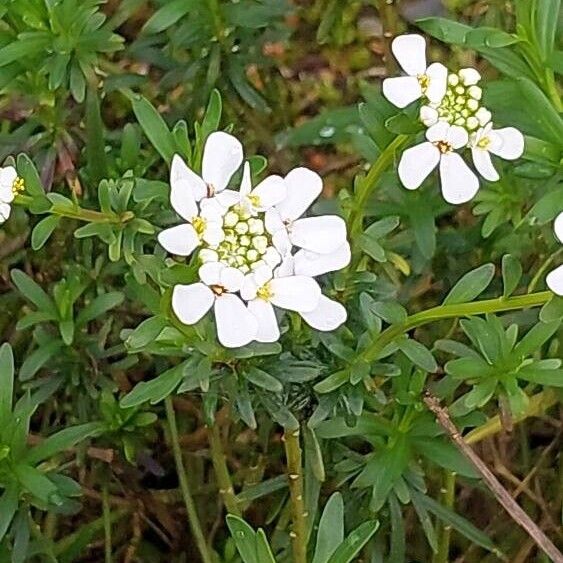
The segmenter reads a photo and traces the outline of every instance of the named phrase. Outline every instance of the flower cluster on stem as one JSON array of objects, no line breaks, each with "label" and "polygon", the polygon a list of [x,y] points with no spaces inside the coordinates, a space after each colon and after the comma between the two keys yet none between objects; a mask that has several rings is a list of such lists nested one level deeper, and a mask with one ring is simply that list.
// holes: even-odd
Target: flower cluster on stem
[{"label": "flower cluster on stem", "polygon": [[210,135],[204,148],[201,176],[192,171],[177,154],[172,161],[170,203],[183,222],[160,233],[158,240],[167,251],[177,256],[189,256],[197,250],[200,264],[198,271],[199,282],[175,285],[172,295],[172,310],[183,324],[195,324],[213,308],[219,342],[227,347],[240,347],[253,341],[274,342],[280,338],[277,309],[297,312],[313,328],[326,331],[333,330],[346,321],[346,311],[341,304],[323,295],[315,277],[344,267],[350,262],[350,250],[344,221],[340,217],[332,215],[304,217],[305,212],[322,192],[322,179],[314,172],[305,168],[295,168],[284,177],[271,175],[253,187],[249,163],[244,164],[242,180],[238,191],[227,188],[233,176],[243,163],[243,145],[234,137],[221,131]]},{"label": "flower cluster on stem", "polygon": [[474,168],[483,178],[492,182],[499,180],[499,175],[492,162],[491,154],[510,161],[519,158],[524,150],[524,138],[521,132],[512,126],[494,130],[491,113],[482,103],[482,91],[478,84],[482,77],[475,68],[465,68],[453,73],[440,63],[433,63],[427,66],[424,37],[409,34],[397,37],[392,44],[392,51],[407,76],[394,77],[384,80],[383,93],[388,100],[399,108],[403,108],[420,99],[419,119],[427,127],[425,142],[405,150],[402,155],[398,170],[401,181],[407,189],[418,189],[433,170],[438,166],[443,197],[448,203],[459,204],[472,200],[479,188],[479,178],[459,153],[469,148]]}]

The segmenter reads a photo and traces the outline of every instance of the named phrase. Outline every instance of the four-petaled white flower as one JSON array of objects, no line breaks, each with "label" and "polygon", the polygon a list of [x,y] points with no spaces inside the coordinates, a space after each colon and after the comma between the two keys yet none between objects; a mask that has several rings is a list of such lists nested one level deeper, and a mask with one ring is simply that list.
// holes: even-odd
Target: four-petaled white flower
[{"label": "four-petaled white flower", "polygon": [[282,176],[274,175],[269,176],[253,188],[251,178],[250,166],[247,161],[244,166],[239,198],[240,206],[253,216],[260,212],[264,212],[283,201],[286,196],[286,186]]},{"label": "four-petaled white flower", "polygon": [[440,63],[433,63],[427,66],[425,51],[426,45],[424,38],[419,35],[413,34],[411,35],[401,35],[393,40],[391,48],[399,64],[408,76],[388,78],[383,81],[383,93],[388,100],[399,108],[403,108],[418,99],[424,96],[432,103],[439,104],[446,92],[448,71],[446,67]]},{"label": "four-petaled white flower", "polygon": [[12,166],[8,166],[0,169],[0,224],[5,222],[9,218],[11,211],[11,205],[17,193],[23,186],[23,182],[18,177],[16,169]]},{"label": "four-petaled white flower", "polygon": [[[556,294],[563,297],[563,265],[560,265],[548,274],[546,278],[546,282],[549,288]],[[561,212],[554,221],[554,230],[557,237],[562,244],[563,242],[563,212]]]},{"label": "four-petaled white flower", "polygon": [[478,179],[459,154],[454,151],[466,146],[468,142],[468,133],[464,128],[440,121],[426,131],[427,141],[404,151],[401,158],[398,169],[399,177],[406,188],[412,190],[417,189],[431,172],[439,165],[442,195],[446,201],[453,204],[458,204],[466,202],[473,198],[479,187]]},{"label": "four-petaled white flower", "polygon": [[488,123],[484,128],[480,128],[471,138],[470,143],[473,161],[476,169],[485,179],[493,182],[499,180],[499,175],[492,163],[490,154],[493,154],[507,160],[514,160],[522,156],[524,149],[524,138],[521,132],[514,127],[510,127],[494,130],[492,123]]},{"label": "four-petaled white flower", "polygon": [[226,266],[218,262],[207,262],[200,267],[199,272],[200,282],[187,285],[176,285],[173,290],[172,299],[172,309],[181,322],[188,325],[196,324],[213,306],[218,339],[226,347],[238,347],[246,345],[256,338],[259,323],[236,293],[241,289],[244,278],[244,274],[235,268]]}]

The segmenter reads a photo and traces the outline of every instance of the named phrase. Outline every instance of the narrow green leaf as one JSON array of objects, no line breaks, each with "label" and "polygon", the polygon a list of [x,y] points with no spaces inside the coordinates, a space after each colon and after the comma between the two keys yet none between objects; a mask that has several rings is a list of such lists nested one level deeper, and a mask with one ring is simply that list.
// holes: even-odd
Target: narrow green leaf
[{"label": "narrow green leaf", "polygon": [[283,386],[279,380],[262,370],[253,366],[248,369],[243,371],[242,375],[249,381],[255,385],[272,392],[279,393],[283,390]]},{"label": "narrow green leaf", "polygon": [[11,484],[4,492],[0,500],[0,542],[2,541],[8,530],[18,507],[18,491],[16,487]]},{"label": "narrow green leaf", "polygon": [[108,169],[104,137],[104,127],[101,115],[98,93],[92,86],[87,91],[86,108],[86,127],[87,139],[86,148],[87,164],[89,172],[95,184],[108,176]]},{"label": "narrow green leaf", "polygon": [[111,292],[97,296],[91,303],[90,303],[83,308],[78,315],[75,323],[77,327],[82,327],[92,320],[97,318],[106,312],[121,304],[124,299],[124,294],[120,292]]},{"label": "narrow green leaf", "polygon": [[257,559],[256,544],[256,535],[252,527],[245,522],[242,518],[230,514],[226,516],[227,524],[240,556],[244,563],[263,563]]},{"label": "narrow green leaf", "polygon": [[39,310],[59,316],[57,310],[53,301],[41,287],[29,276],[20,270],[15,269],[11,271],[11,276],[12,280],[22,295],[34,304]]},{"label": "narrow green leaf", "polygon": [[402,338],[396,341],[400,350],[417,366],[428,372],[433,373],[437,370],[438,366],[431,352],[422,344],[414,339],[406,338]]},{"label": "narrow green leaf", "polygon": [[10,420],[12,408],[14,380],[14,361],[12,349],[8,343],[4,343],[0,348],[0,428],[4,428]]},{"label": "narrow green leaf", "polygon": [[121,407],[126,408],[136,406],[148,401],[152,404],[156,404],[172,393],[180,383],[184,375],[184,362],[164,372],[152,380],[138,383],[120,402]]},{"label": "narrow green leaf", "polygon": [[26,154],[22,153],[17,156],[17,170],[20,177],[24,180],[26,192],[32,196],[42,196],[45,194],[43,186],[36,168],[31,159]]},{"label": "narrow green leaf", "polygon": [[489,263],[481,266],[465,274],[455,285],[448,294],[443,303],[443,305],[470,302],[482,293],[488,286],[491,282],[494,276],[495,268],[493,264]]},{"label": "narrow green leaf", "polygon": [[341,545],[337,549],[327,562],[330,563],[349,563],[353,561],[356,556],[364,546],[376,532],[380,522],[373,520],[365,522],[352,531]]},{"label": "narrow green leaf", "polygon": [[41,220],[33,229],[31,237],[31,245],[34,251],[42,248],[58,225],[62,217],[55,215],[51,215]]},{"label": "narrow green leaf", "polygon": [[532,354],[536,351],[555,334],[561,323],[560,319],[547,323],[538,323],[531,328],[522,339],[514,348],[514,354],[523,358]]},{"label": "narrow green leaf", "polygon": [[327,563],[338,547],[344,540],[344,505],[341,493],[336,492],[328,499],[319,522],[315,551],[312,563]]},{"label": "narrow green leaf", "polygon": [[173,0],[166,3],[150,17],[143,27],[142,32],[149,34],[157,34],[167,29],[173,25],[186,15],[193,8],[194,4],[193,0]]},{"label": "narrow green leaf", "polygon": [[503,297],[509,297],[517,287],[522,275],[522,267],[519,260],[515,257],[509,254],[505,254],[502,259],[503,294]]}]

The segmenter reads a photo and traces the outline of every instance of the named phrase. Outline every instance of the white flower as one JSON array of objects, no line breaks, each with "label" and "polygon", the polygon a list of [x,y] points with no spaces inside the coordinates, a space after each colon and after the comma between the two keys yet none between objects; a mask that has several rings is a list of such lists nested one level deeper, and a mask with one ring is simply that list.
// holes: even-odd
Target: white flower
[{"label": "white flower", "polygon": [[424,38],[419,35],[413,34],[411,35],[402,35],[394,39],[391,46],[392,51],[400,65],[408,76],[388,78],[383,81],[383,94],[389,101],[399,108],[403,108],[418,99],[424,96],[432,103],[439,104],[446,93],[448,72],[445,66],[440,63],[434,63],[427,67],[425,51],[426,47]]},{"label": "white flower", "polygon": [[265,219],[266,229],[272,234],[273,244],[284,258],[290,253],[292,245],[322,255],[332,253],[346,243],[346,225],[342,218],[334,215],[330,215],[300,218],[322,191],[322,180],[316,173],[306,168],[295,168],[284,179],[287,189],[287,194],[285,199],[266,212]]},{"label": "white flower", "polygon": [[239,296],[234,294],[240,290],[245,276],[238,269],[226,266],[217,262],[209,262],[202,265],[199,270],[200,282],[187,285],[176,285],[173,290],[172,299],[172,309],[181,322],[188,325],[195,324],[213,307],[214,311],[218,339],[223,346],[232,348],[246,345],[255,339],[258,331],[258,323],[255,317],[250,312]]},{"label": "white flower", "polygon": [[[546,278],[546,282],[549,288],[556,294],[563,297],[563,265],[561,265],[549,273]],[[563,212],[561,212],[554,221],[554,230],[559,241],[563,243]]]},{"label": "white flower", "polygon": [[241,297],[248,302],[248,309],[255,317],[258,323],[258,331],[255,339],[260,342],[273,342],[279,339],[280,333],[274,306],[283,309],[297,312],[303,315],[315,311],[321,299],[321,290],[318,284],[312,277],[291,275],[283,277],[273,277],[272,271],[266,267],[258,269],[245,277],[241,290]]},{"label": "white flower", "polygon": [[0,224],[5,222],[9,218],[11,211],[11,205],[16,195],[23,187],[23,181],[18,178],[16,169],[12,166],[7,166],[9,167],[0,168]]},{"label": "white flower", "polygon": [[494,154],[506,160],[513,160],[518,158],[523,154],[524,148],[524,138],[521,132],[517,128],[510,127],[494,130],[492,123],[488,123],[484,128],[480,128],[471,138],[471,146],[473,161],[478,172],[486,179],[493,182],[499,180],[499,176],[492,163],[490,153]]},{"label": "white flower", "polygon": [[247,161],[244,167],[243,177],[240,189],[240,204],[243,209],[247,210],[251,215],[255,215],[259,212],[264,212],[282,202],[286,196],[286,186],[282,177],[275,175],[269,176],[259,183],[256,187],[252,188],[251,180],[250,167]]},{"label": "white flower", "polygon": [[412,190],[417,189],[431,172],[439,165],[442,194],[446,201],[453,204],[458,204],[466,202],[473,198],[479,187],[478,179],[464,161],[461,156],[454,151],[466,146],[469,140],[467,131],[461,127],[449,124],[444,121],[440,121],[428,129],[426,133],[427,142],[412,147],[403,152],[398,169],[399,177],[406,188]]},{"label": "white flower", "polygon": [[293,257],[293,271],[298,275],[304,275],[314,277],[330,272],[339,270],[345,267],[350,263],[351,257],[350,243],[346,242],[332,252],[327,254],[321,254],[301,249]]}]

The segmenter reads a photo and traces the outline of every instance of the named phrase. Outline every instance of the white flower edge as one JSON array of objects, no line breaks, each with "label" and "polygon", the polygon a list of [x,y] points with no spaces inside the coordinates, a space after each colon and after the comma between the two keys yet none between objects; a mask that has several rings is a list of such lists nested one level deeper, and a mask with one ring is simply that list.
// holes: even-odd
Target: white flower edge
[{"label": "white flower edge", "polygon": [[9,166],[0,168],[0,224],[4,223],[10,216],[11,212],[11,204],[15,198],[14,183],[18,177],[16,169],[12,166]]},{"label": "white flower edge", "polygon": [[[549,273],[546,278],[546,283],[550,290],[559,296],[563,296],[563,265],[561,265]],[[554,232],[559,241],[563,243],[563,212],[559,213],[554,222]]]}]

